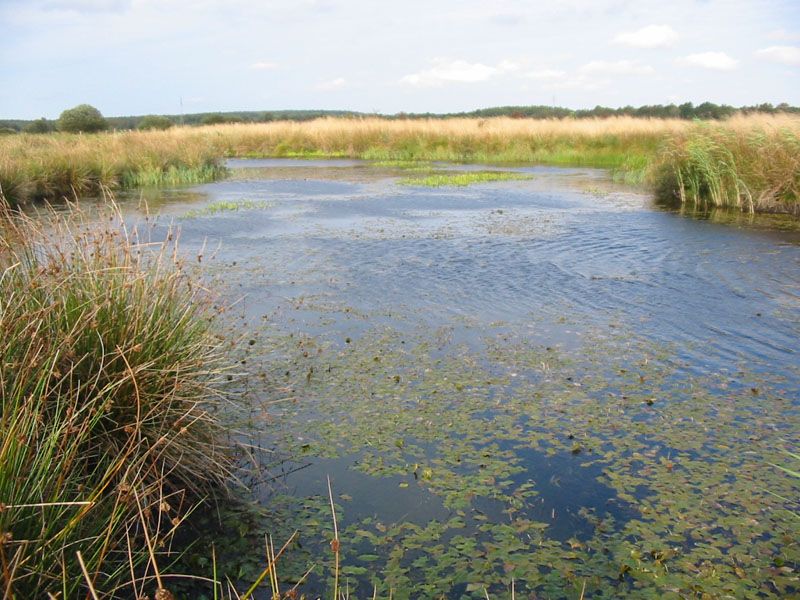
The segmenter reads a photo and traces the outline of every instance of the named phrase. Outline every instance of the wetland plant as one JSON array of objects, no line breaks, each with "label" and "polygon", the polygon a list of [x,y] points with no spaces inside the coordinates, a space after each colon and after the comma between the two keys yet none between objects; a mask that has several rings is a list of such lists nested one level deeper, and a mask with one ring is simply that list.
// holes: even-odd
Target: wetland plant
[{"label": "wetland plant", "polygon": [[98,134],[90,136],[62,133],[43,135],[22,134],[0,141],[0,187],[10,203],[17,204],[38,200],[56,200],[101,194],[104,189],[204,183],[223,176],[226,171],[219,163],[220,151],[206,143],[188,143],[172,129],[167,131],[156,130]]},{"label": "wetland plant", "polygon": [[[792,477],[800,479],[800,454],[798,454],[787,450],[783,452],[788,456],[798,462],[793,463],[793,468],[771,463],[773,467],[777,468]],[[793,513],[800,520],[800,510]],[[783,500],[788,500],[781,496],[777,496]]]},{"label": "wetland plant", "polygon": [[226,170],[215,164],[204,164],[197,166],[173,165],[166,167],[152,166],[123,172],[120,179],[121,187],[125,188],[174,186],[190,184],[198,184],[210,182],[222,177]]},{"label": "wetland plant", "polygon": [[738,115],[712,125],[692,123],[681,119],[650,119],[627,117],[576,119],[451,118],[441,119],[324,118],[305,122],[223,123],[216,117],[205,127],[106,133],[89,136],[66,134],[0,136],[0,185],[10,201],[20,203],[30,199],[54,199],[96,193],[104,186],[109,188],[206,182],[225,174],[218,164],[223,157],[348,157],[376,161],[376,165],[425,170],[430,160],[495,164],[514,163],[601,167],[614,170],[616,178],[629,183],[650,182],[662,197],[673,202],[693,202],[708,206],[731,206],[748,210],[798,213],[800,119],[790,115]]},{"label": "wetland plant", "polygon": [[266,209],[272,206],[271,202],[252,200],[230,201],[224,201],[220,200],[212,203],[202,208],[189,210],[183,216],[183,218],[195,218],[213,216],[220,213],[229,212],[235,212],[241,210],[251,210]]},{"label": "wetland plant", "polygon": [[800,127],[738,127],[699,124],[688,131],[677,134],[669,140],[653,166],[654,183],[658,197],[667,202],[689,203],[704,208],[732,207],[751,212],[782,212],[800,214]]},{"label": "wetland plant", "polygon": [[531,180],[533,176],[521,173],[511,172],[474,171],[475,172],[451,173],[437,173],[426,176],[401,178],[398,182],[401,185],[413,186],[434,187],[454,186],[463,187],[475,184],[502,181]]},{"label": "wetland plant", "polygon": [[4,206],[0,226],[0,366],[0,571],[4,598],[142,597],[155,589],[166,599],[169,579],[158,563],[172,560],[165,557],[174,532],[200,500],[223,491],[232,468],[226,432],[216,415],[216,407],[226,398],[222,390],[224,361],[209,302],[176,257],[174,242],[151,245],[113,214],[102,225],[90,224],[78,213],[68,217],[52,215],[42,226]]}]

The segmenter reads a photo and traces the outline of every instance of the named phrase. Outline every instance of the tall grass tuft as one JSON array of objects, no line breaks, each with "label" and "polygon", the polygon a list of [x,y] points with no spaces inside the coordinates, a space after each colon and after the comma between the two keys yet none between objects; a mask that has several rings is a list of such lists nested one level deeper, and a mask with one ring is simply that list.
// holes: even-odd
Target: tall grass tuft
[{"label": "tall grass tuft", "polygon": [[777,126],[747,126],[734,120],[725,126],[700,124],[687,131],[675,135],[668,141],[653,167],[656,190],[659,197],[668,202],[692,203],[704,208],[735,207],[746,211],[785,212],[800,215],[800,124],[787,122]]},{"label": "tall grass tuft", "polygon": [[157,558],[168,550],[172,534],[197,500],[223,489],[231,470],[224,428],[215,415],[216,406],[226,399],[222,391],[224,358],[212,324],[214,315],[204,293],[181,264],[173,241],[150,245],[136,229],[128,229],[115,214],[98,226],[78,213],[68,217],[53,215],[41,226],[3,204],[0,219],[0,576],[3,598],[138,597],[157,591],[167,599],[168,582]]}]

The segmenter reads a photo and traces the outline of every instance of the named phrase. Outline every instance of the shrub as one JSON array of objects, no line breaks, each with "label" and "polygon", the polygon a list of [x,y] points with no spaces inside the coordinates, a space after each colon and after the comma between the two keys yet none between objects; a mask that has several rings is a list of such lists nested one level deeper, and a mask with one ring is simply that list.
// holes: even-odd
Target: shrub
[{"label": "shrub", "polygon": [[23,129],[24,133],[39,134],[48,133],[54,130],[53,124],[43,117],[27,124]]},{"label": "shrub", "polygon": [[239,123],[243,121],[240,117],[232,116],[228,116],[218,113],[210,114],[203,117],[200,124],[207,125],[223,124],[232,123]]},{"label": "shrub", "polygon": [[70,109],[68,109],[62,112],[58,120],[58,129],[65,132],[77,133],[81,132],[88,133],[102,131],[108,129],[108,123],[97,108],[87,104],[82,104]]},{"label": "shrub", "polygon": [[[116,220],[103,219],[104,226],[85,223],[80,217],[51,217],[46,234],[27,219],[4,207],[0,225],[0,489],[0,558],[4,598],[89,597],[90,585],[102,597],[143,597],[145,587],[154,587],[155,559],[197,499],[222,487],[230,468],[221,425],[211,412],[220,399],[222,352],[210,324],[211,310],[175,257],[172,243],[150,246]],[[80,552],[87,576],[82,575]]]},{"label": "shrub", "polygon": [[159,115],[150,115],[145,117],[138,123],[137,129],[142,130],[165,130],[174,126],[174,123],[167,117]]},{"label": "shrub", "polygon": [[18,133],[19,132],[15,129],[11,127],[0,127],[0,135],[14,135]]}]

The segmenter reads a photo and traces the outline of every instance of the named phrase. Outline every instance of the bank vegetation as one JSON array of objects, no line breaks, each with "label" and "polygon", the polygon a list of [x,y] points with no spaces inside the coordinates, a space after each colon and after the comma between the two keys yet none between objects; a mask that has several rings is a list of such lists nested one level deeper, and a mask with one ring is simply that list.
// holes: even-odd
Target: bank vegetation
[{"label": "bank vegetation", "polygon": [[127,228],[114,213],[92,225],[77,212],[65,217],[53,213],[34,221],[0,204],[0,534],[0,595],[4,598],[80,598],[153,597],[167,599],[174,581],[169,578],[172,538],[185,519],[203,500],[224,495],[233,467],[227,431],[219,419],[218,405],[228,401],[224,393],[226,359],[213,324],[217,317],[210,299],[183,265],[171,240],[153,244],[143,232]]},{"label": "bank vegetation", "polygon": [[8,199],[18,202],[95,194],[104,186],[113,189],[206,182],[224,174],[221,160],[227,157],[346,157],[380,161],[447,161],[492,164],[540,164],[610,168],[625,181],[649,184],[664,201],[798,213],[800,117],[790,114],[739,114],[722,121],[696,121],[626,117],[579,119],[455,118],[447,119],[326,118],[303,122],[283,121],[252,124],[224,124],[202,127],[174,127],[167,130],[132,131],[90,134],[22,134],[0,138],[0,183]]}]

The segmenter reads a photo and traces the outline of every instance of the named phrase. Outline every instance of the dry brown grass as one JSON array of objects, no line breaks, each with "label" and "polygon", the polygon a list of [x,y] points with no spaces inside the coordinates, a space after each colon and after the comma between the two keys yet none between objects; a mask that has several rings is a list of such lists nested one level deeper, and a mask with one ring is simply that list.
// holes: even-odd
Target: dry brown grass
[{"label": "dry brown grass", "polygon": [[110,188],[206,181],[217,175],[213,166],[221,157],[346,157],[381,160],[436,160],[469,162],[580,165],[619,169],[639,180],[665,149],[675,149],[674,141],[713,131],[729,136],[757,138],[760,132],[773,139],[772,132],[790,132],[795,138],[800,127],[800,117],[788,115],[737,115],[726,121],[703,126],[688,121],[621,117],[602,119],[536,119],[486,118],[390,120],[378,118],[327,118],[304,122],[275,122],[260,124],[227,124],[193,128],[176,127],[166,131],[121,132],[90,135],[53,134],[8,136],[0,140],[0,183],[10,199],[51,198],[88,194],[105,185]]},{"label": "dry brown grass", "polygon": [[485,119],[469,118],[439,119],[406,119],[390,120],[378,118],[349,119],[343,118],[327,118],[304,122],[275,122],[260,124],[229,124],[188,130],[184,128],[175,131],[176,135],[183,135],[187,132],[197,132],[210,131],[241,143],[269,140],[278,141],[301,137],[315,142],[320,147],[340,146],[343,142],[356,145],[388,138],[438,137],[443,136],[450,139],[473,138],[487,142],[498,139],[508,144],[519,139],[571,138],[614,136],[653,136],[685,130],[690,124],[686,121],[618,117],[603,119],[515,119],[503,117]]},{"label": "dry brown grass", "polygon": [[189,130],[175,130],[174,135],[209,137],[228,156],[339,156],[384,160],[435,160],[501,162],[583,163],[619,166],[628,156],[652,149],[666,135],[684,130],[687,126],[686,121],[638,119],[625,117],[606,119],[574,120],[536,120],[499,117],[488,119],[468,119],[390,120],[375,118],[355,119],[327,118],[302,123],[280,122],[261,124],[232,124]]}]

